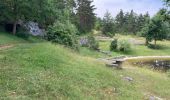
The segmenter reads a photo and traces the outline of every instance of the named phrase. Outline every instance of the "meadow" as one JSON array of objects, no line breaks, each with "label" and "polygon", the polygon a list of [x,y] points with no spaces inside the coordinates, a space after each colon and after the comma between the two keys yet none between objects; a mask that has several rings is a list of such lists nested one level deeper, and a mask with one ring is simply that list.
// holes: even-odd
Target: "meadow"
[{"label": "meadow", "polygon": [[[165,99],[170,99],[170,73],[163,73],[144,68],[135,67],[130,65],[124,66],[122,70],[115,69],[106,67],[104,63],[95,59],[99,57],[103,57],[106,56],[98,52],[92,51],[85,48],[81,48],[80,52],[76,52],[60,45],[51,43],[32,37],[30,39],[26,40],[4,33],[0,33],[0,40],[1,46],[12,44],[15,46],[9,48],[0,50],[0,99],[5,100],[35,100],[39,99],[43,100],[52,99],[64,100],[62,99],[85,100],[89,99],[92,100],[100,100],[98,99],[113,100],[147,100],[152,97],[157,97]],[[169,44],[170,42],[166,42],[167,44],[166,48],[162,50],[151,50],[144,46],[137,46],[137,51],[133,53],[123,55],[132,55],[136,56],[144,54],[145,55],[149,55],[151,52],[151,55],[168,55],[170,51],[169,50]],[[110,44],[107,40],[106,42],[101,42],[100,47],[106,50],[109,48],[102,44]],[[112,52],[114,56],[121,55],[123,53],[116,52]],[[133,78],[133,81],[128,81],[123,78],[128,77]],[[162,42],[158,42],[161,44]]]}]

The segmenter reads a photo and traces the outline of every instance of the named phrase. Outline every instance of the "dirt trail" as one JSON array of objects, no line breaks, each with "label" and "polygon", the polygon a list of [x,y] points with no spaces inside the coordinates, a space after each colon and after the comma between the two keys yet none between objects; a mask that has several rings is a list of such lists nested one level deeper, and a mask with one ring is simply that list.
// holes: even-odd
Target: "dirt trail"
[{"label": "dirt trail", "polygon": [[15,45],[10,44],[12,45],[0,45],[0,50],[9,49],[7,48],[11,48]]}]

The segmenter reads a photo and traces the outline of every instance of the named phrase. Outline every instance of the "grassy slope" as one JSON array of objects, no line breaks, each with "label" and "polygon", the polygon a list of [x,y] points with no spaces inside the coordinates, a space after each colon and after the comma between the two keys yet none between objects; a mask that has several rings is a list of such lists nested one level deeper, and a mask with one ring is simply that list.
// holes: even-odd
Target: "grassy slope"
[{"label": "grassy slope", "polygon": [[[63,99],[71,99],[75,100],[90,99],[104,99],[133,100],[144,99],[147,95],[151,95],[160,96],[164,98],[170,99],[170,79],[167,74],[163,74],[145,69],[135,68],[128,67],[123,70],[116,70],[104,67],[104,64],[98,62],[94,59],[90,57],[84,57],[74,52],[59,45],[53,45],[47,42],[42,42],[40,43],[29,43],[19,44],[14,47],[7,50],[1,50],[0,53],[0,99],[6,99],[17,100],[22,99],[27,100],[32,100]],[[6,44],[13,43],[14,40],[18,43],[22,42],[25,40],[15,39],[16,37],[5,35],[4,34],[2,38],[0,34],[1,39],[11,38],[9,42],[6,40],[0,40],[5,41]],[[129,76],[134,78],[134,82],[127,82],[122,79],[123,76]]]},{"label": "grassy slope", "polygon": [[5,44],[12,44],[10,43],[14,44],[22,42],[26,42],[26,41],[17,37],[15,37],[9,34],[5,33],[0,33],[0,45],[5,45],[3,44],[7,45]]}]

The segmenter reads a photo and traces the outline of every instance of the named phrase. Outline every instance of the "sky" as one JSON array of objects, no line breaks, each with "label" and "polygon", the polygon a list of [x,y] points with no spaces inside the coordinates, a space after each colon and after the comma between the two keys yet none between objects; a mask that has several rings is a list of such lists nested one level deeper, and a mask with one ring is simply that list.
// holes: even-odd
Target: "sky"
[{"label": "sky", "polygon": [[114,16],[118,15],[117,14],[120,10],[121,9],[126,12],[130,12],[132,9],[138,14],[142,13],[143,14],[147,13],[145,12],[150,12],[148,13],[152,16],[155,15],[157,11],[159,11],[160,8],[164,7],[164,5],[162,1],[163,0],[94,0],[93,4],[94,4],[97,9],[96,8],[95,12],[99,17],[103,17],[105,13],[107,10]]}]

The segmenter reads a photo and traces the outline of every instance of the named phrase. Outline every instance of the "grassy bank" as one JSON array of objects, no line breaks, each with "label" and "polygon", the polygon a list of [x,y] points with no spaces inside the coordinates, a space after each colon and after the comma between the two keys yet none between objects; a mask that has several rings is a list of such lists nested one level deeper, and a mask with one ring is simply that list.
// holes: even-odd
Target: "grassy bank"
[{"label": "grassy bank", "polygon": [[[71,50],[60,45],[55,45],[48,42],[31,42],[20,39],[13,36],[9,36],[5,34],[0,35],[0,41],[5,41],[2,45],[13,43],[13,41],[18,44],[13,47],[8,49],[0,50],[0,99],[5,100],[48,100],[46,99],[55,100],[57,99],[62,100],[98,100],[102,99],[109,100],[140,100],[147,99],[151,96],[157,96],[163,98],[170,99],[170,78],[167,73],[162,73],[156,72],[146,69],[139,68],[130,66],[125,67],[123,70],[119,70],[108,68],[102,63],[90,56],[92,53],[96,57],[94,53],[90,51],[80,51],[80,53]],[[124,77],[128,77],[126,76],[134,78],[132,82],[124,80]],[[10,38],[7,40],[5,39]]]}]

